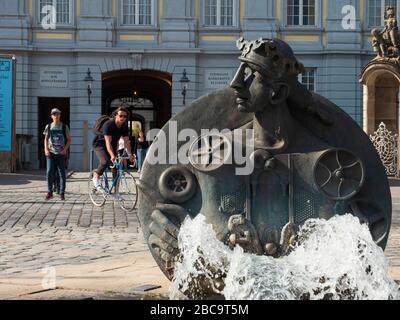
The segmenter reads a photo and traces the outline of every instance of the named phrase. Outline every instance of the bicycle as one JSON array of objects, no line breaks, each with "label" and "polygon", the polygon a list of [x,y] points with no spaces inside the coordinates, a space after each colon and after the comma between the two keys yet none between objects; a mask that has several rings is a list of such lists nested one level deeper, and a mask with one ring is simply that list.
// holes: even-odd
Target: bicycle
[{"label": "bicycle", "polygon": [[128,160],[130,157],[122,157],[118,155],[114,163],[110,168],[115,170],[111,179],[107,175],[107,169],[100,178],[100,186],[96,188],[93,184],[93,170],[90,175],[88,185],[89,195],[91,200],[94,205],[99,207],[103,207],[108,197],[111,195],[114,188],[114,198],[120,202],[120,206],[124,211],[129,212],[133,211],[136,208],[138,191],[137,185],[135,179],[132,174],[124,170],[123,160]]}]

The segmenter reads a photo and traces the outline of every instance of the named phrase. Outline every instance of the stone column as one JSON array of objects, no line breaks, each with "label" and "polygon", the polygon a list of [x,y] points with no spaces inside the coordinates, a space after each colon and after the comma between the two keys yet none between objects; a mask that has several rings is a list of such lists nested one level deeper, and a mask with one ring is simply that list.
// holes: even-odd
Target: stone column
[{"label": "stone column", "polygon": [[365,123],[364,129],[367,134],[373,134],[375,130],[375,100],[376,102],[375,95],[375,83],[371,84],[373,85],[364,85],[364,125]]},{"label": "stone column", "polygon": [[363,87],[363,129],[366,134],[368,134],[368,95],[368,86],[364,84]]}]

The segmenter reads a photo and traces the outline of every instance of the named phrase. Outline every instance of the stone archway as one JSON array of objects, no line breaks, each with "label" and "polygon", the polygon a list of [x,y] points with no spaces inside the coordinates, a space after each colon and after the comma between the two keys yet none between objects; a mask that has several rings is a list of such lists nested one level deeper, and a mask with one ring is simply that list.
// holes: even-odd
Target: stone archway
[{"label": "stone archway", "polygon": [[387,129],[392,132],[398,133],[398,105],[399,83],[397,79],[392,74],[388,73],[383,73],[377,75],[375,82],[375,112],[374,119],[375,117],[375,122],[374,126],[376,130],[382,122],[385,124]]},{"label": "stone archway", "polygon": [[398,136],[400,131],[399,112],[400,65],[390,60],[372,60],[363,70],[360,76],[360,81],[363,85],[363,129],[371,138],[380,156],[388,175],[395,175],[399,178],[398,147]]},{"label": "stone archway", "polygon": [[102,114],[111,114],[113,109],[113,102],[120,100],[122,104],[130,109],[131,114],[140,115],[146,119],[146,129],[158,128],[162,128],[167,121],[171,118],[172,84],[172,75],[168,73],[155,70],[140,70],[124,69],[126,70],[111,71],[102,74]]},{"label": "stone archway", "polygon": [[378,128],[381,122],[384,122],[387,128],[395,133],[399,133],[399,112],[398,108],[399,102],[400,72],[399,67],[380,62],[367,65],[360,77],[360,81],[363,85],[363,129],[369,135],[374,133]]}]

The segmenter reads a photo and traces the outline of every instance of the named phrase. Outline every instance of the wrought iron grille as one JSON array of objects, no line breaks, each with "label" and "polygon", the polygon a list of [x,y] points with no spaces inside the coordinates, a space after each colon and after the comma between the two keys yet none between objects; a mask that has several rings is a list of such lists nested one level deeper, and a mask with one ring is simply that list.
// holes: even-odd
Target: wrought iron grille
[{"label": "wrought iron grille", "polygon": [[386,170],[386,174],[389,176],[397,175],[397,168],[398,146],[398,135],[393,133],[387,129],[385,124],[382,122],[379,126],[378,130],[374,132],[374,134],[369,136],[378,153]]}]

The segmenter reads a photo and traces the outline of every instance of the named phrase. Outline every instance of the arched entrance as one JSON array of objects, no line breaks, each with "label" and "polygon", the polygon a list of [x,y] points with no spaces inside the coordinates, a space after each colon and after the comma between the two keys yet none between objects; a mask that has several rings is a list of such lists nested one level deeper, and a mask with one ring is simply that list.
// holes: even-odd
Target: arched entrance
[{"label": "arched entrance", "polygon": [[132,135],[137,131],[138,125],[145,132],[153,128],[162,128],[171,117],[172,76],[168,73],[152,70],[144,70],[136,71],[129,69],[107,72],[102,74],[102,114],[111,114],[118,106],[122,105],[128,108],[131,114],[131,118],[129,119],[129,123]]},{"label": "arched entrance", "polygon": [[387,130],[398,133],[398,102],[399,84],[396,78],[390,73],[382,73],[377,75],[375,82],[375,116],[375,122],[374,126],[376,131],[381,122],[385,123]]},{"label": "arched entrance", "polygon": [[366,66],[360,76],[360,81],[363,85],[363,127],[365,132],[370,135],[386,169],[388,175],[394,175],[399,176],[398,153],[397,147],[398,143],[397,138],[399,134],[399,97],[400,75],[400,69],[398,65],[390,61],[374,60]]},{"label": "arched entrance", "polygon": [[366,69],[363,73],[360,80],[363,84],[364,90],[364,119],[363,123],[364,131],[368,134],[373,134],[382,122],[386,125],[387,129],[395,133],[399,133],[399,112],[398,108],[399,104],[399,96],[400,74],[395,70],[390,67],[379,65],[373,65]]}]

